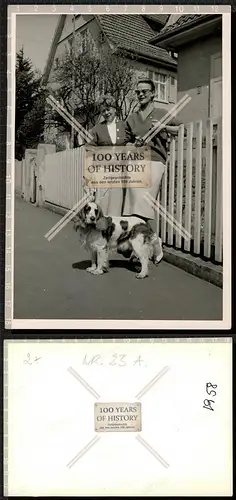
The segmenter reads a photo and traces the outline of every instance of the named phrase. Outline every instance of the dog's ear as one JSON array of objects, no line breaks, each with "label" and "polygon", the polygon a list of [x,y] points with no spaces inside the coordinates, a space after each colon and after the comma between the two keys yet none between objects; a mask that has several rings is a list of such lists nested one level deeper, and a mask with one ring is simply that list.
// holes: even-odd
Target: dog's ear
[{"label": "dog's ear", "polygon": [[103,218],[104,218],[103,212],[100,206],[98,205],[97,204],[97,209],[98,211],[96,219],[97,217],[97,221],[98,221]]},{"label": "dog's ear", "polygon": [[77,215],[73,218],[74,224],[74,230],[76,231],[80,228],[84,228],[86,227],[85,220],[85,207],[83,207],[81,211],[77,213]]},{"label": "dog's ear", "polygon": [[88,182],[84,176],[83,177],[83,188],[85,196],[90,195],[92,197],[91,200],[92,201],[94,202],[96,197],[96,188],[93,188],[89,187]]},{"label": "dog's ear", "polygon": [[112,224],[112,219],[111,217],[107,217],[101,216],[103,217],[100,217],[96,225],[96,228],[102,231],[106,231]]}]

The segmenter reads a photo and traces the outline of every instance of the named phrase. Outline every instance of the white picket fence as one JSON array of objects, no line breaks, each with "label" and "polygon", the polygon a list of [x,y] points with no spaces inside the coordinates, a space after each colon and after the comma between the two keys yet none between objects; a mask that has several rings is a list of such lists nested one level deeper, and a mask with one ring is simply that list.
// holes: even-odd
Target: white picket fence
[{"label": "white picket fence", "polygon": [[208,119],[204,128],[205,133],[203,138],[203,125],[202,121],[187,124],[187,138],[184,138],[184,126],[181,125],[177,139],[172,139],[170,145],[170,152],[166,171],[163,180],[158,200],[173,218],[191,234],[191,239],[183,237],[177,229],[163,217],[158,214],[157,222],[159,233],[164,243],[187,252],[191,252],[202,257],[222,263],[223,223],[223,212],[222,197],[223,193],[222,182],[222,122],[213,123],[212,119]]},{"label": "white picket fence", "polygon": [[45,175],[44,179],[45,195],[45,201],[70,210],[83,196],[83,170],[84,152],[83,148],[77,148],[75,149],[62,151],[54,154],[49,154],[45,156]]},{"label": "white picket fence", "polygon": [[[184,137],[184,128],[182,124],[179,130],[178,138],[171,140],[169,156],[158,199],[161,204],[175,220],[191,234],[191,239],[184,239],[180,232],[164,217],[157,213],[157,229],[164,243],[175,248],[186,252],[190,252],[207,259],[222,263],[222,224],[223,220],[222,193],[222,130],[221,119],[217,124],[214,132],[213,122],[210,118],[205,125],[201,122],[187,124],[187,138]],[[45,176],[44,180],[45,194],[45,201],[67,209],[72,208],[83,196],[83,173],[84,149],[83,147],[72,150],[67,150],[45,156]]]}]

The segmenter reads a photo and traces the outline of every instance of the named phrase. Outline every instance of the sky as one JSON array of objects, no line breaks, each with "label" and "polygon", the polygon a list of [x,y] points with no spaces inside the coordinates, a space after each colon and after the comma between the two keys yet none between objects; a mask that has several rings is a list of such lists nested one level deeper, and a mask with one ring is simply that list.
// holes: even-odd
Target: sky
[{"label": "sky", "polygon": [[23,45],[25,56],[31,59],[34,67],[42,72],[45,66],[59,16],[51,14],[45,15],[36,14],[34,15],[16,15],[16,52],[18,52]]}]

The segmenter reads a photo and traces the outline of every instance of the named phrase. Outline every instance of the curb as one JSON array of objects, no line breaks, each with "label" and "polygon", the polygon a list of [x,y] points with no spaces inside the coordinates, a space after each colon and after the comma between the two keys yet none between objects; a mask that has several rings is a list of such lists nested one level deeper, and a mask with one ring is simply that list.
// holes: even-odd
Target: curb
[{"label": "curb", "polygon": [[42,208],[44,208],[59,215],[65,216],[68,211],[68,209],[63,208],[53,204],[46,202],[45,201],[41,207]]},{"label": "curb", "polygon": [[[182,251],[167,247],[163,246],[163,260],[182,269],[183,270],[218,287],[223,288],[223,267],[212,263],[203,261],[200,257],[196,257],[189,254],[186,254]],[[67,213],[68,210],[50,203],[44,202],[43,207],[53,212],[63,216]]]},{"label": "curb", "polygon": [[203,261],[200,257],[196,257],[189,254],[186,254],[181,251],[170,248],[163,246],[163,260],[182,269],[183,270],[212,284],[221,288],[223,288],[223,267],[212,263]]}]

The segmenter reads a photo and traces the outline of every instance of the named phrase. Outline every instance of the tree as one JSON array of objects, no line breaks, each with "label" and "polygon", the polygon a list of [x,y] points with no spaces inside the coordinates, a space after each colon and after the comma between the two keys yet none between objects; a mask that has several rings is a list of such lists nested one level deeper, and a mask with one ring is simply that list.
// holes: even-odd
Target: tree
[{"label": "tree", "polygon": [[[58,88],[52,92],[57,99],[64,107],[71,114],[87,129],[91,128],[97,121],[99,117],[99,105],[98,107],[99,96],[103,93],[107,93],[113,95],[116,101],[117,114],[119,118],[125,120],[134,108],[136,104],[134,96],[134,87],[137,80],[133,62],[124,51],[115,52],[105,49],[98,51],[92,38],[86,41],[86,46],[81,44],[80,35],[76,35],[74,41],[57,60],[57,64],[53,71],[53,83]],[[71,127],[55,110],[47,108],[47,116],[46,125],[49,129],[53,122],[55,127],[61,132],[71,132]]]},{"label": "tree", "polygon": [[20,160],[24,155],[25,147],[35,147],[41,135],[44,125],[44,119],[45,93],[40,85],[41,77],[40,72],[34,69],[31,60],[25,57],[23,47],[22,47],[16,55],[16,109],[15,122],[16,158]]},{"label": "tree", "polygon": [[24,147],[24,151],[27,148],[37,148],[38,143],[44,141],[43,136],[44,136],[45,114],[46,98],[48,93],[44,88],[38,90],[38,94],[34,101],[32,109],[27,112],[17,132],[17,140],[20,145]]}]

